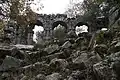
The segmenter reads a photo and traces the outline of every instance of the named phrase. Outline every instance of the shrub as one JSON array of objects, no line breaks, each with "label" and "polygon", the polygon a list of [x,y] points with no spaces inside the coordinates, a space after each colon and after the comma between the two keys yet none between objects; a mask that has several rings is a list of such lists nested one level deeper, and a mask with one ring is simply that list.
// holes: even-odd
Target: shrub
[{"label": "shrub", "polygon": [[97,34],[96,39],[96,44],[101,44],[105,42],[104,33],[104,31],[101,31]]},{"label": "shrub", "polygon": [[65,37],[66,35],[65,31],[65,27],[61,25],[57,25],[59,26],[55,27],[53,32],[54,38],[57,38],[60,42],[64,42]]}]

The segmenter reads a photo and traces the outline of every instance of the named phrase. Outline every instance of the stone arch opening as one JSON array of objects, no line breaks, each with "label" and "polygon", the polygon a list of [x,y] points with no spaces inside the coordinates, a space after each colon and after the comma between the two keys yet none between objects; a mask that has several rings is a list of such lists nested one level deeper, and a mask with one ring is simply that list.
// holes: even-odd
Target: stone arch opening
[{"label": "stone arch opening", "polygon": [[39,26],[43,26],[43,23],[39,20],[37,20],[35,24],[35,25]]},{"label": "stone arch opening", "polygon": [[39,20],[38,19],[35,23],[31,23],[29,24],[30,28],[30,29],[34,29],[36,24],[38,26],[43,26],[43,23]]},{"label": "stone arch opening", "polygon": [[57,21],[53,23],[52,28],[54,31],[54,28],[58,26],[58,25],[62,25],[67,31],[67,24],[65,22],[61,21]]},{"label": "stone arch opening", "polygon": [[76,24],[75,27],[75,32],[77,35],[84,32],[89,32],[89,25],[88,24],[83,22],[80,22]]},{"label": "stone arch opening", "polygon": [[59,45],[63,44],[64,42],[67,31],[67,24],[65,22],[61,21],[56,21],[58,22],[54,22],[52,26],[53,34],[53,38],[56,39]]},{"label": "stone arch opening", "polygon": [[33,27],[33,40],[36,44],[38,41],[39,40],[43,39],[44,32],[43,34],[44,30],[44,28],[43,23],[39,20],[37,20]]}]

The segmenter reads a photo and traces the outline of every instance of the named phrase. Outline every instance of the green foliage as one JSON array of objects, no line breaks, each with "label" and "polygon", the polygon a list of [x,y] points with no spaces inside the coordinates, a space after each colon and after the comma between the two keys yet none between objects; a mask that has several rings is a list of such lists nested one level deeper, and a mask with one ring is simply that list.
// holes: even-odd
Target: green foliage
[{"label": "green foliage", "polygon": [[63,40],[65,38],[65,34],[66,35],[64,26],[60,25],[58,25],[58,26],[54,28],[54,33],[53,33],[55,38],[60,39],[58,40]]},{"label": "green foliage", "polygon": [[65,10],[65,14],[69,15],[67,16],[70,17],[75,17],[77,15],[83,15],[84,14],[84,10],[81,2],[75,3],[71,1],[71,2],[68,7],[66,11]]},{"label": "green foliage", "polygon": [[[37,14],[34,12],[32,10],[30,5],[32,4],[35,5],[34,0],[8,0],[10,1],[6,0],[1,2],[0,0],[0,6],[1,4],[0,9],[0,16],[4,17],[2,18],[0,18],[0,20],[3,20],[4,19],[8,21],[8,20],[12,20],[17,22],[17,24],[21,25],[19,26],[24,26],[25,27],[31,23],[35,23],[36,22],[36,18]],[[40,9],[42,9],[42,5],[40,4],[41,5]],[[40,2],[41,0],[38,1]]]},{"label": "green foliage", "polygon": [[82,4],[84,11],[85,9],[85,12],[83,16],[84,18],[84,20],[94,22],[97,16],[98,17],[102,15],[100,14],[101,12],[99,5],[99,3],[94,0],[84,0],[83,5]]},{"label": "green foliage", "polygon": [[104,31],[101,31],[97,34],[96,39],[96,44],[103,44],[105,42]]},{"label": "green foliage", "polygon": [[0,35],[3,33],[4,23],[3,21],[0,21]]},{"label": "green foliage", "polygon": [[110,7],[114,7],[112,6],[120,5],[120,0],[96,0],[94,1],[100,4],[104,2],[110,5],[108,6]]},{"label": "green foliage", "polygon": [[66,12],[66,14],[73,16],[74,14],[74,16],[79,15],[83,15],[84,19],[83,17],[84,21],[89,21],[89,20],[94,23],[94,22],[97,16],[98,17],[103,16],[108,17],[109,11],[111,8],[117,5],[120,5],[120,0],[84,0],[83,3],[78,2],[80,3],[75,3],[71,1],[71,2],[70,6],[71,4],[70,8],[69,6]]},{"label": "green foliage", "polygon": [[31,24],[29,23],[34,23],[36,20],[36,13],[33,12],[30,7],[30,4],[32,4],[32,3],[28,3],[32,0],[27,1],[29,0],[11,0],[10,13],[9,12],[10,19],[15,20],[13,21],[17,21],[18,24],[23,25],[25,26]]},{"label": "green foliage", "polygon": [[63,26],[59,24],[56,28],[55,26],[53,33],[55,39],[56,38],[57,39],[57,43],[60,45],[64,43],[65,37],[66,35],[64,26]]}]

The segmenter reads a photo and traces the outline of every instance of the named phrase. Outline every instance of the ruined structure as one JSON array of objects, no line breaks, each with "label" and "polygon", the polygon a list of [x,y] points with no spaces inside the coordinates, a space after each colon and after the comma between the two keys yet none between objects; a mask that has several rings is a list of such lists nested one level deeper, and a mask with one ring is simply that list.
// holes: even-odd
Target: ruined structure
[{"label": "ruined structure", "polygon": [[48,39],[52,37],[52,33],[53,29],[59,25],[60,23],[63,27],[64,25],[68,33],[70,30],[74,30],[75,31],[76,26],[80,26],[84,25],[88,26],[88,32],[93,32],[97,30],[98,29],[100,29],[104,27],[105,26],[101,26],[100,22],[101,22],[99,19],[97,23],[97,20],[95,24],[91,23],[93,22],[88,22],[84,21],[83,17],[81,16],[76,16],[76,18],[68,18],[67,15],[63,14],[51,15],[44,15],[40,14],[39,16],[38,14],[38,20],[37,24],[44,27],[45,33],[44,31],[46,38],[47,39]]},{"label": "ruined structure", "polygon": [[[93,32],[106,26],[100,26],[104,24],[106,25],[106,23],[102,20],[101,22],[101,19],[100,19],[94,23],[89,21],[89,22],[84,21],[82,17],[80,16],[76,16],[76,18],[68,18],[67,15],[63,14],[59,14],[55,15],[54,14],[50,15],[42,14],[38,14],[36,23],[35,24],[31,24],[26,28],[28,28],[28,32],[26,37],[25,33],[23,33],[25,30],[18,26],[14,27],[15,31],[14,29],[14,40],[11,41],[14,41],[14,44],[33,44],[33,33],[34,25],[43,26],[44,28],[44,32],[43,36],[44,34],[44,39],[47,40],[51,40],[49,39],[53,38],[53,29],[59,25],[60,24],[66,28],[66,32],[68,32],[72,30],[75,31],[76,26],[80,26],[84,25],[88,26],[88,32]],[[27,40],[26,42],[24,41]],[[104,23],[101,23],[102,22]]]},{"label": "ruined structure", "polygon": [[[89,37],[88,33],[83,34],[83,36],[73,40],[73,44],[71,41],[66,41],[61,45],[56,44],[52,43],[48,44],[42,48],[39,45],[37,50],[33,45],[18,45],[20,44],[14,45],[1,46],[0,49],[0,54],[1,52],[0,59],[0,80],[120,80],[120,17],[118,12],[120,12],[120,8],[116,10],[114,10],[111,14],[109,18],[109,28],[105,31],[96,31],[96,30],[107,27],[107,24],[104,23],[104,20],[108,21],[108,20],[99,17],[98,20],[95,20],[95,23],[90,24],[90,22],[86,22],[88,26],[89,28],[88,32],[95,32],[92,36],[91,40],[87,39]],[[30,39],[32,42],[32,37],[34,25],[39,25],[43,26],[45,30],[44,34],[44,38],[48,40],[52,38],[53,28],[58,24],[60,24],[66,27],[66,32],[70,33],[69,31],[74,29],[76,25],[83,25],[83,22],[85,22],[80,20],[84,18],[79,18],[78,22],[78,24],[76,20],[75,22],[73,21],[77,19],[76,18],[72,19],[65,18],[67,19],[59,20],[63,18],[62,17],[58,18],[53,17],[53,19],[49,17],[47,20],[48,15],[42,15],[40,18],[40,14],[37,21],[33,26],[31,25],[30,24],[27,28],[29,29],[26,38],[22,35],[26,35],[20,32],[24,32],[25,29],[14,27],[15,30],[13,30],[12,25],[9,25],[5,30],[5,32],[11,34],[15,34],[13,36],[16,40],[17,43],[21,43],[26,39],[30,42]],[[12,36],[12,35],[7,35],[9,36],[7,37]],[[14,36],[16,34],[17,34],[15,37]],[[66,21],[69,20],[68,22]]]}]

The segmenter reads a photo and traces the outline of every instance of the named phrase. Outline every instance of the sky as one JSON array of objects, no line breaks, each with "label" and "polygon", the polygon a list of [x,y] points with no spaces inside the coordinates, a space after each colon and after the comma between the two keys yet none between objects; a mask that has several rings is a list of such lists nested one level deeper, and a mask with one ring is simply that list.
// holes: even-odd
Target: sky
[{"label": "sky", "polygon": [[85,25],[81,26],[76,26],[75,31],[75,32],[78,36],[79,33],[88,32],[88,27]]},{"label": "sky", "polygon": [[[65,12],[70,3],[70,0],[41,0],[39,3],[39,0],[35,0],[34,3],[37,5],[32,4],[31,7],[34,12],[41,14],[41,13],[44,14],[58,14],[56,13],[63,14]],[[38,31],[40,31],[40,32],[44,30],[43,28],[39,26],[35,26],[34,31],[33,29],[34,32],[33,39],[36,43],[36,38],[37,38],[35,33]],[[84,0],[72,0],[73,3],[76,3],[80,1],[81,2]],[[41,2],[44,7],[43,6],[42,10],[38,10],[40,11],[36,10],[40,7],[41,7]]]},{"label": "sky", "polygon": [[33,30],[34,32],[33,37],[33,41],[37,42],[37,41],[36,38],[37,40],[36,32],[40,32],[40,33],[44,31],[44,28],[42,26],[38,26],[36,24]]},{"label": "sky", "polygon": [[[33,2],[37,4],[36,5],[32,4],[34,5],[30,5],[32,6],[32,10],[38,13],[47,14],[55,14],[59,13],[60,14],[64,13],[70,3],[70,0],[44,0],[38,1],[40,0],[36,0]],[[38,7],[39,9],[41,2],[44,7],[43,6],[42,10],[37,11],[37,9]],[[84,0],[72,0],[74,3],[80,1],[81,2]]]}]

